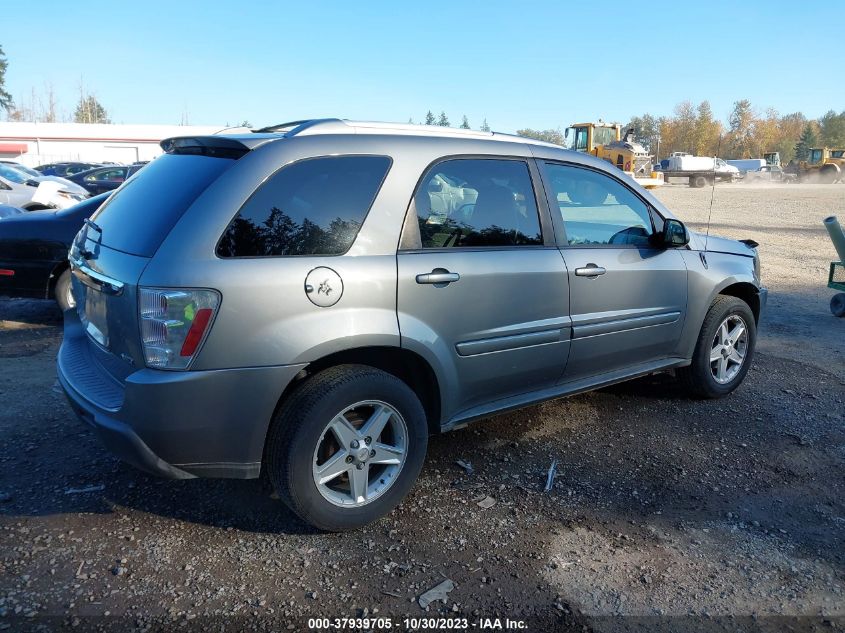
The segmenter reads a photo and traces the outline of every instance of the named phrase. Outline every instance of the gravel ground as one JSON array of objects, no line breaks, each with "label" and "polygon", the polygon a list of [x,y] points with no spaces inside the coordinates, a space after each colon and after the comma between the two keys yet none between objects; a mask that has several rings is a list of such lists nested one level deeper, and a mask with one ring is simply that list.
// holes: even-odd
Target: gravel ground
[{"label": "gravel ground", "polygon": [[[826,263],[834,256],[819,219],[835,211],[845,218],[845,187],[784,186],[760,189],[726,185],[716,188],[712,232],[760,241],[764,275],[772,293],[756,359],[744,385],[726,400],[701,402],[685,399],[668,376],[659,376],[511,413],[432,440],[422,479],[394,513],[361,531],[336,535],[315,533],[264,492],[257,481],[166,481],[149,477],[117,462],[72,415],[55,381],[54,358],[61,338],[60,315],[50,302],[0,299],[0,629],[34,630],[77,626],[76,630],[245,629],[308,630],[307,617],[393,617],[394,630],[405,630],[401,617],[466,617],[473,631],[489,616],[523,621],[529,631],[706,630],[832,630],[845,627],[845,356],[845,320],[834,319],[827,310]],[[657,194],[694,227],[706,221],[711,192],[672,185]],[[422,609],[418,597],[448,578],[454,585],[445,598]],[[543,493],[551,461],[558,463],[552,491]],[[490,508],[478,506],[487,496],[496,502]]]}]

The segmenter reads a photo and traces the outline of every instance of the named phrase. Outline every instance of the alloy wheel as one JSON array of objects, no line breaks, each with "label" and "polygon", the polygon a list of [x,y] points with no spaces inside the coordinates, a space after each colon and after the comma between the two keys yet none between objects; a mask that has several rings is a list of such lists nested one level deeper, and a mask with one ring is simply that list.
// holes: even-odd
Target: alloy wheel
[{"label": "alloy wheel", "polygon": [[710,365],[712,376],[717,383],[724,384],[731,382],[737,375],[744,364],[748,350],[748,333],[746,323],[739,315],[731,314],[723,320],[716,332],[711,346],[710,359]]},{"label": "alloy wheel", "polygon": [[331,503],[344,507],[358,507],[366,505],[382,495],[394,484],[406,460],[408,436],[407,425],[399,412],[387,403],[373,400],[358,402],[338,413],[324,428],[313,454],[312,471],[314,482],[321,495]]}]

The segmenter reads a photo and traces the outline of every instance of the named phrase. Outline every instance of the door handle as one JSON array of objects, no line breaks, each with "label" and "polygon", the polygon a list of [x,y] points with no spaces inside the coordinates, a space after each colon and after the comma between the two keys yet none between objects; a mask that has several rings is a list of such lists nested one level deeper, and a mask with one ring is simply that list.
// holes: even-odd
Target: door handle
[{"label": "door handle", "polygon": [[603,267],[600,267],[596,265],[591,263],[585,267],[577,268],[575,270],[575,275],[585,277],[596,277],[604,274],[608,271]]},{"label": "door handle", "polygon": [[460,275],[443,269],[436,269],[429,273],[425,273],[416,275],[416,282],[419,284],[425,284],[444,285],[461,280],[460,279]]}]

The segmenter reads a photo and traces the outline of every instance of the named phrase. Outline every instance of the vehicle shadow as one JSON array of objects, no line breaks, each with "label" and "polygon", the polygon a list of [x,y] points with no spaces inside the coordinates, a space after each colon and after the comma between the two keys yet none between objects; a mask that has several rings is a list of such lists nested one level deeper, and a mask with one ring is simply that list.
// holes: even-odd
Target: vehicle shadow
[{"label": "vehicle shadow", "polygon": [[0,335],[4,331],[15,327],[49,326],[62,325],[62,313],[55,301],[51,300],[21,299],[16,299],[0,296]]}]

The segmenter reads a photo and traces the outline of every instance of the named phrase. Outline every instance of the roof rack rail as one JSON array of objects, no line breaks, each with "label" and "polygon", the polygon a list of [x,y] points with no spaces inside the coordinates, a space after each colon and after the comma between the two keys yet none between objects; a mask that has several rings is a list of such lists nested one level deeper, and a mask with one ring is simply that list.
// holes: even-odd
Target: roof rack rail
[{"label": "roof rack rail", "polygon": [[327,118],[323,119],[310,119],[300,120],[276,124],[258,129],[251,130],[254,133],[275,133],[284,132],[286,136],[294,136],[304,130],[320,124],[329,122],[334,123],[341,122],[341,120],[336,118]]},{"label": "roof rack rail", "polygon": [[336,118],[324,118],[287,122],[252,130],[255,134],[280,134],[287,138],[303,134],[396,134],[410,136],[424,136],[484,139],[558,147],[556,145],[510,134],[504,134],[496,132],[416,124],[348,120]]}]

